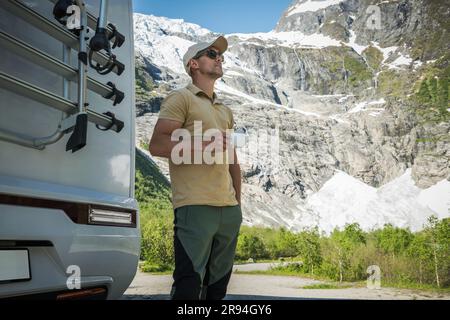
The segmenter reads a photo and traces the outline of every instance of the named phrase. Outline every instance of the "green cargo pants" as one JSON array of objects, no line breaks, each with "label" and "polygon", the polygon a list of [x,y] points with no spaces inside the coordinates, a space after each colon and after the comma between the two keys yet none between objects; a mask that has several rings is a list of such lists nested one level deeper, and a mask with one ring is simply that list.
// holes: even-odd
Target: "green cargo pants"
[{"label": "green cargo pants", "polygon": [[239,231],[242,220],[242,213],[239,205],[233,206],[218,207],[203,205],[190,205],[175,209],[174,230],[175,268],[173,275],[174,281],[171,293],[172,299],[195,300],[202,299],[217,300],[225,298],[228,283],[231,275]]}]

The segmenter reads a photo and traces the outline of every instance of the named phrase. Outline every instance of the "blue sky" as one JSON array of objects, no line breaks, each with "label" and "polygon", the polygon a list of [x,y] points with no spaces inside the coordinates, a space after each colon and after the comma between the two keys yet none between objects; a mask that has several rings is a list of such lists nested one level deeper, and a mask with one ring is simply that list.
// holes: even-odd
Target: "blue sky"
[{"label": "blue sky", "polygon": [[184,0],[133,0],[134,12],[149,14],[171,18],[179,18],[183,19],[187,22],[195,23],[214,32],[223,33],[239,33],[268,32],[274,28],[282,14],[293,0]]}]

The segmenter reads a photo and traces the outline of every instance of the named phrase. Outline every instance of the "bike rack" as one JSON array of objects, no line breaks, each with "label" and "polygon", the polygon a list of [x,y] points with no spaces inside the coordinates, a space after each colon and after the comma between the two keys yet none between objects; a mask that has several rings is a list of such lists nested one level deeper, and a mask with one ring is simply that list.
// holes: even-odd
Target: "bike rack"
[{"label": "bike rack", "polygon": [[[106,24],[106,29],[108,38],[113,44],[112,48],[114,49],[116,47],[121,47],[125,40],[125,38],[117,29],[114,24],[111,23],[107,21]],[[88,27],[94,30],[96,29],[97,23],[97,19],[94,15],[89,12],[87,12],[88,22]],[[51,2],[55,4],[59,1],[57,0],[48,0]]]},{"label": "bike rack", "polygon": [[[78,110],[77,103],[69,100],[46,90],[12,76],[5,74],[7,73],[0,72],[0,86],[15,93],[29,98],[58,110],[62,111],[68,114],[76,114]],[[107,127],[111,125],[111,117],[106,116],[89,109],[86,110],[89,121],[104,127]],[[117,132],[121,131],[117,126],[114,126],[110,129]]]},{"label": "bike rack", "polygon": [[[0,6],[63,43],[63,62],[0,30],[0,44],[9,50],[63,77],[63,97],[0,71],[0,86],[10,91],[51,107],[62,112],[61,122],[54,133],[47,137],[31,137],[15,132],[0,129],[0,140],[6,141],[24,146],[41,150],[47,145],[57,142],[67,133],[73,132],[66,146],[66,151],[76,152],[85,146],[87,133],[87,121],[95,124],[97,128],[104,131],[109,130],[120,132],[124,126],[123,122],[117,119],[113,113],[109,112],[100,114],[90,109],[86,99],[88,88],[105,98],[113,100],[115,105],[123,101],[124,95],[111,81],[105,85],[87,76],[88,63],[87,28],[89,18],[83,0],[75,0],[76,5],[81,9],[81,28],[77,30],[78,36],[71,32],[50,21],[25,5],[15,0],[5,0],[0,3]],[[69,101],[69,80],[78,82],[77,102]],[[78,50],[78,69],[74,69],[67,63],[70,58],[71,49]],[[110,57],[96,51],[92,56],[94,61],[100,64],[110,61]],[[119,75],[124,71],[124,65],[115,59],[112,71]],[[115,42],[124,42],[116,39]]]},{"label": "bike rack", "polygon": [[[2,0],[0,3],[1,7],[7,10],[11,13],[21,18],[35,27],[46,33],[75,50],[79,52],[79,40],[77,36],[68,30],[42,16],[38,13],[16,0]],[[93,56],[93,60],[103,65],[107,63],[109,59],[105,54],[96,51]],[[119,61],[115,61],[116,64],[112,70],[115,73],[119,75],[123,73],[125,66]]]},{"label": "bike rack", "polygon": [[[108,0],[100,0],[100,9],[99,16],[96,28],[94,37],[92,37],[90,41],[89,64],[92,68],[96,70],[100,75],[105,75],[112,71],[116,57],[111,51],[111,47],[110,42],[108,38],[107,25],[107,19],[106,21],[107,14]],[[93,56],[94,52],[98,52],[104,50],[109,58],[108,62],[106,64],[102,65],[98,63],[94,66],[93,60]]]},{"label": "bike rack", "polygon": [[[69,80],[73,81],[77,81],[77,70],[45,53],[29,45],[22,41],[15,38],[0,30],[0,43],[10,50],[26,59],[27,59],[56,74],[60,75]],[[87,88],[104,97],[113,100],[115,104],[119,104],[124,99],[124,93],[116,89],[113,83],[105,85],[89,77],[87,79]]]}]

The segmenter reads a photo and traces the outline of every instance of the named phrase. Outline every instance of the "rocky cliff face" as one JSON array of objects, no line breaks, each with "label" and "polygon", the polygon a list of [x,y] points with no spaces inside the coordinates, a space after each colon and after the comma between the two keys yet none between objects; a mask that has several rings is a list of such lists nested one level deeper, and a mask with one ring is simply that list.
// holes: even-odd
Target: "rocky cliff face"
[{"label": "rocky cliff face", "polygon": [[448,47],[448,17],[450,13],[450,8],[448,2],[444,0],[427,1],[415,0],[389,0],[385,1],[373,0],[299,0],[293,2],[289,8],[285,11],[275,29],[277,31],[298,31],[308,34],[321,33],[345,42],[349,40],[353,31],[356,35],[356,41],[363,46],[376,41],[382,47],[400,46],[404,45],[414,50],[412,59],[430,60],[442,55]]},{"label": "rocky cliff face", "polygon": [[[443,195],[450,199],[450,188],[441,180],[450,179],[450,117],[447,109],[433,103],[434,78],[447,79],[450,75],[448,63],[448,8],[443,1],[412,1],[328,0],[322,1],[302,0],[293,2],[272,32],[267,33],[226,35],[231,46],[225,56],[225,75],[216,85],[217,90],[234,112],[237,127],[245,127],[251,137],[266,131],[279,137],[279,161],[274,165],[268,141],[260,141],[258,152],[239,151],[239,157],[247,159],[242,165],[244,179],[243,206],[246,223],[288,227],[294,229],[315,225],[327,230],[344,223],[356,221],[368,228],[388,222],[418,229],[426,216],[434,212],[440,215],[448,215],[448,207],[431,210],[431,200],[425,201],[419,188],[432,188],[442,181]],[[136,56],[138,93],[138,140],[147,141],[155,123],[161,100],[169,90],[187,83],[189,79],[183,72],[181,57],[191,42],[214,38],[215,33],[181,21],[135,15]],[[326,185],[340,173],[345,173],[348,179],[355,179],[383,195],[378,212],[372,212],[366,207],[355,206],[336,211],[336,224],[322,221],[327,214],[313,201]],[[396,181],[409,190],[410,194],[388,199],[381,190]],[[367,28],[367,21],[374,13],[367,8],[378,3],[380,16],[379,29]],[[343,190],[355,196],[350,198],[358,204],[358,192],[343,185]],[[379,217],[368,224],[362,212]],[[424,37],[437,40],[436,45],[424,44]],[[428,96],[418,95],[426,83]],[[161,168],[167,172],[166,163],[158,162]],[[408,196],[416,200],[403,203]],[[347,183],[358,189],[359,183]]]}]

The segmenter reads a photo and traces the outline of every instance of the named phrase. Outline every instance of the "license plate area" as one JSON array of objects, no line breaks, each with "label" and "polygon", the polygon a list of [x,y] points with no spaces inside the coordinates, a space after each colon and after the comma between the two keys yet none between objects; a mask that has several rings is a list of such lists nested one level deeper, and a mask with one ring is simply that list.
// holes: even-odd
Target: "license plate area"
[{"label": "license plate area", "polygon": [[29,257],[29,253],[28,249],[15,249],[0,249],[0,283],[7,282],[27,281],[31,280],[31,274]]}]

